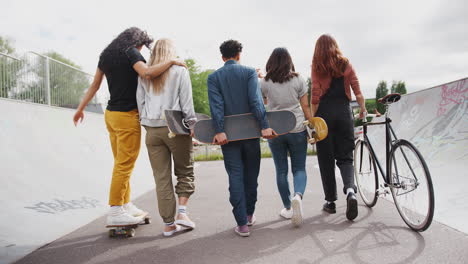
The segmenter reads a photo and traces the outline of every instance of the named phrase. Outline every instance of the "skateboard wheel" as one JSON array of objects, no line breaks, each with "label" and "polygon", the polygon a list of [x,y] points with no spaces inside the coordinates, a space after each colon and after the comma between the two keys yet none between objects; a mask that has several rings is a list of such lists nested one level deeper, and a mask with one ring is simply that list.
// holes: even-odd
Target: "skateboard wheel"
[{"label": "skateboard wheel", "polygon": [[146,224],[150,224],[151,223],[151,219],[149,218],[145,218],[144,223]]},{"label": "skateboard wheel", "polygon": [[135,233],[135,229],[134,228],[130,228],[132,229],[127,230],[127,237],[134,237],[136,232]]},{"label": "skateboard wheel", "polygon": [[168,134],[169,139],[170,138],[173,138],[177,135],[175,133],[171,132]]},{"label": "skateboard wheel", "polygon": [[315,144],[316,143],[315,139],[312,138],[311,140],[310,138],[308,142],[311,144]]},{"label": "skateboard wheel", "polygon": [[311,123],[307,120],[305,121],[303,121],[304,126],[305,125],[309,125]]}]

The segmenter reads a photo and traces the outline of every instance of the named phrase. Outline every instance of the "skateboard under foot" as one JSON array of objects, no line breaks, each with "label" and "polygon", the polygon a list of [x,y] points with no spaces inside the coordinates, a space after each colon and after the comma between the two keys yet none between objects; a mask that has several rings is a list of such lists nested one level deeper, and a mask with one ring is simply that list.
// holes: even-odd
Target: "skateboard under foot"
[{"label": "skateboard under foot", "polygon": [[139,225],[151,224],[151,219],[147,214],[140,223],[136,224],[126,225],[107,225],[106,228],[110,228],[109,231],[109,237],[134,237],[136,233],[136,227],[137,229]]},{"label": "skateboard under foot", "polygon": [[305,124],[308,132],[309,138],[308,142],[311,144],[314,144],[326,138],[328,134],[328,128],[326,123],[323,118],[317,117],[313,117],[305,121],[304,122],[304,126]]}]

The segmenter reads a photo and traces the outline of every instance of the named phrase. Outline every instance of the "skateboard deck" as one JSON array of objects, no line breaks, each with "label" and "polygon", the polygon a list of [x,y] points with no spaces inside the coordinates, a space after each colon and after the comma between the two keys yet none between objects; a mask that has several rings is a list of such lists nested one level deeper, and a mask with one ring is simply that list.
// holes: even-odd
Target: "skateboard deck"
[{"label": "skateboard deck", "polygon": [[134,237],[136,233],[136,227],[137,229],[139,225],[147,224],[151,224],[151,219],[147,212],[141,222],[137,224],[125,225],[106,225],[106,228],[109,228],[109,237]]},{"label": "skateboard deck", "polygon": [[[233,115],[224,117],[224,128],[229,142],[256,138],[261,138],[261,128],[259,122],[253,114],[249,113],[247,114]],[[296,127],[296,119],[294,114],[290,111],[271,111],[266,113],[270,126],[278,135],[287,134]],[[212,119],[201,120],[196,123],[194,129],[195,138],[199,141],[205,143],[212,143],[213,139],[216,134]]]},{"label": "skateboard deck", "polygon": [[309,137],[309,144],[313,144],[326,138],[328,134],[328,128],[326,122],[320,117],[313,117],[308,120],[304,121],[304,125],[306,125]]},{"label": "skateboard deck", "polygon": [[[168,128],[170,132],[168,136],[171,138],[175,137],[177,135],[189,135],[190,131],[183,117],[183,115],[182,111],[178,110],[165,110],[164,117],[168,126]],[[210,118],[209,116],[204,114],[196,113],[197,120],[211,119]]]}]

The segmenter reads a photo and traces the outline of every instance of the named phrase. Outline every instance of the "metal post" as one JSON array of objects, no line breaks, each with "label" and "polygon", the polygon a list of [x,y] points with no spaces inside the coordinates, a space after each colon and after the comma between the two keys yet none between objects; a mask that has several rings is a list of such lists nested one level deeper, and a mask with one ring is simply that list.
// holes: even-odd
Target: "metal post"
[{"label": "metal post", "polygon": [[47,57],[45,57],[45,81],[47,92],[47,103],[50,107],[51,103],[51,98],[50,81],[50,75],[49,58]]}]

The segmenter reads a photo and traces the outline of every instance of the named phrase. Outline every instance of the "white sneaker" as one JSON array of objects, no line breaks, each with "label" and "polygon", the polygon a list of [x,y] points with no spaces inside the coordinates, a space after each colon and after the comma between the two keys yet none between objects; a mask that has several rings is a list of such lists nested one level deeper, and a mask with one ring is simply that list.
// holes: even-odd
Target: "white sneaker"
[{"label": "white sneaker", "polygon": [[293,225],[298,226],[299,226],[302,224],[303,220],[303,214],[302,203],[302,199],[300,195],[296,194],[292,200],[292,221]]},{"label": "white sneaker", "polygon": [[140,217],[148,214],[144,211],[138,208],[131,202],[128,203],[123,205],[124,210],[129,214],[135,217]]},{"label": "white sneaker", "polygon": [[280,217],[281,215],[282,217],[287,219],[291,219],[293,215],[293,210],[291,209],[287,210],[289,209],[283,208],[280,213]]},{"label": "white sneaker", "polygon": [[178,225],[175,225],[176,228],[173,230],[165,232],[167,231],[163,231],[163,236],[168,237],[172,236],[176,233],[182,231],[182,227]]},{"label": "white sneaker", "polygon": [[123,206],[112,206],[107,217],[107,225],[109,226],[122,225],[131,225],[138,224],[142,221],[142,217],[135,217],[127,213],[123,208]]}]

